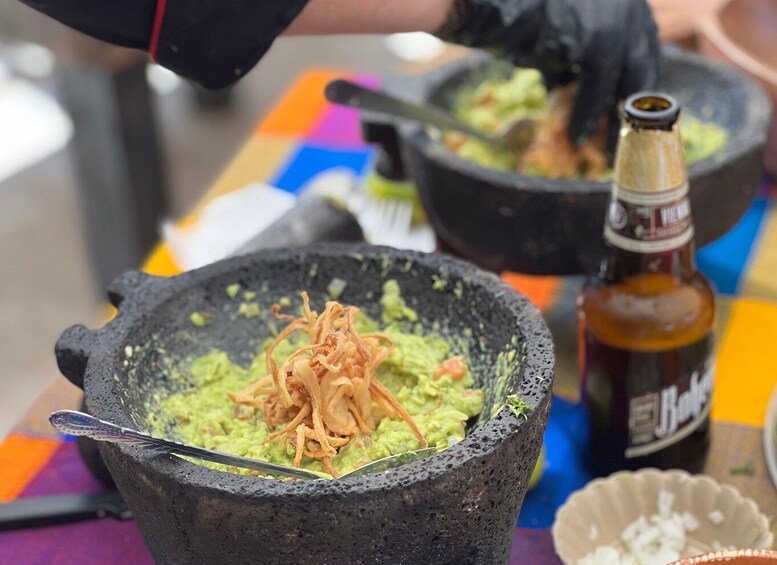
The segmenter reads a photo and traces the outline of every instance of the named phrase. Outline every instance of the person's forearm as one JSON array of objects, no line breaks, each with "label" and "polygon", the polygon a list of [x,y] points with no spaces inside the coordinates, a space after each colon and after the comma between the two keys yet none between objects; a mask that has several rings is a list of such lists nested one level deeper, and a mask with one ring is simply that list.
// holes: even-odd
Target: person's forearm
[{"label": "person's forearm", "polygon": [[310,0],[306,7],[285,31],[285,35],[318,35],[348,33],[390,33],[416,31],[434,32],[443,26],[453,0]]}]

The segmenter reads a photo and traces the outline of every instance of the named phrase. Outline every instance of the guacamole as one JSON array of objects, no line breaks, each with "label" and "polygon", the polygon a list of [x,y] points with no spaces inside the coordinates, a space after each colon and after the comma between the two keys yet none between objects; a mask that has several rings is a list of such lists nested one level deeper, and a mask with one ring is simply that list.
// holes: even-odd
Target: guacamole
[{"label": "guacamole", "polygon": [[[358,331],[368,333],[379,330],[394,342],[395,347],[387,359],[379,366],[375,375],[409,413],[430,446],[445,448],[452,442],[464,439],[466,421],[482,412],[484,404],[483,392],[475,388],[473,378],[464,359],[454,355],[449,344],[438,335],[422,335],[408,329],[408,323],[418,320],[417,313],[406,304],[395,281],[388,281],[384,287],[382,325],[360,313],[356,324]],[[192,362],[187,375],[190,388],[163,398],[149,413],[148,424],[151,432],[168,435],[191,444],[238,455],[293,466],[296,449],[282,436],[265,442],[265,438],[271,433],[260,410],[233,402],[227,395],[243,390],[268,374],[264,352],[273,340],[269,338],[260,348],[259,353],[249,367],[238,366],[224,351],[214,351]],[[386,417],[379,421],[371,435],[357,435],[332,458],[332,465],[340,475],[379,458],[421,448],[419,440],[405,421]],[[294,351],[305,345],[305,336],[296,335],[280,343],[272,354],[278,365]],[[301,467],[324,472],[320,460],[303,456]],[[248,474],[255,472],[202,462],[206,466]]]},{"label": "guacamole", "polygon": [[[541,73],[535,69],[519,68],[514,70],[510,77],[486,80],[473,88],[465,89],[459,94],[453,105],[453,112],[461,120],[483,131],[496,133],[508,124],[525,117],[535,118],[542,124],[552,122],[546,118],[552,112],[559,112],[559,107],[552,108],[549,103],[549,93],[544,85]],[[495,150],[485,142],[450,132],[446,137],[446,144],[460,156],[489,168],[508,171],[518,171],[524,174],[539,176],[568,176],[564,175],[552,175],[536,162],[522,163],[520,157],[506,150]],[[685,111],[681,116],[679,122],[686,162],[690,164],[709,157],[727,145],[729,136],[727,130],[713,122],[702,120]],[[557,153],[556,158],[563,154],[558,145],[565,145],[557,137],[551,136]],[[606,172],[599,177],[604,180],[610,177],[611,172]],[[597,150],[602,151],[605,138],[601,137],[601,146]],[[580,172],[569,178],[585,176]]]}]

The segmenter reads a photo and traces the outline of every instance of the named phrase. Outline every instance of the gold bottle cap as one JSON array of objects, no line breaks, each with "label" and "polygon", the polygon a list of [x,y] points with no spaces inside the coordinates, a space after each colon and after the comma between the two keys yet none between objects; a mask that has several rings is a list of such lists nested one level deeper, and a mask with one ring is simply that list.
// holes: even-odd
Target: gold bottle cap
[{"label": "gold bottle cap", "polygon": [[641,92],[631,96],[626,100],[623,110],[624,119],[621,129],[618,149],[616,155],[614,178],[615,183],[631,191],[646,192],[661,192],[676,189],[684,185],[687,179],[682,141],[676,124],[680,111],[679,105],[673,98],[665,94],[650,92]]}]

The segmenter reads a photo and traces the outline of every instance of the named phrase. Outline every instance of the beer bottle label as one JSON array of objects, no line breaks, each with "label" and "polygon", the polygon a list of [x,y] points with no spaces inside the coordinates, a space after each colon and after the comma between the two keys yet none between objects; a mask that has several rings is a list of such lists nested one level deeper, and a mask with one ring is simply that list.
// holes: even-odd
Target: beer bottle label
[{"label": "beer bottle label", "polygon": [[688,195],[688,182],[674,189],[658,192],[642,192],[630,190],[614,183],[604,233],[605,240],[618,248],[637,253],[659,253],[675,250],[688,243],[693,238],[694,232]]},{"label": "beer bottle label", "polygon": [[709,419],[713,380],[712,335],[689,345],[668,351],[629,351],[607,345],[587,334],[586,341],[588,367],[585,374],[587,399],[595,424],[594,434],[599,435],[612,446],[619,445],[625,459],[641,457],[658,452],[688,437]]}]

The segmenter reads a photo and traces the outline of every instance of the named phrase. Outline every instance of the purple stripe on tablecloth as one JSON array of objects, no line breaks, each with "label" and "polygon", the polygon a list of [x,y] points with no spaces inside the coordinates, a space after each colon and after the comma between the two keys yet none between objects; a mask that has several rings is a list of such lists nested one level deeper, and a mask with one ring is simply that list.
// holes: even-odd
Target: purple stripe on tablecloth
[{"label": "purple stripe on tablecloth", "polygon": [[[152,564],[153,560],[133,520],[121,521],[107,518],[64,525],[5,532],[0,532],[0,565],[57,564],[101,565],[109,563],[119,565]],[[103,486],[93,478],[81,460],[76,443],[67,441],[59,447],[47,465],[30,483],[22,493],[21,497],[71,493],[89,493],[104,490]]]},{"label": "purple stripe on tablecloth", "polygon": [[[153,560],[133,520],[119,521],[107,518],[65,525],[6,532],[0,532],[0,565],[55,564],[103,565],[107,563],[118,565],[153,564]],[[76,443],[66,442],[59,447],[48,464],[31,482],[22,494],[22,497],[81,492],[85,493],[101,491],[103,486],[94,479],[81,461]],[[554,552],[551,535],[548,529],[515,529],[510,561],[510,565],[556,565],[560,563]]]},{"label": "purple stripe on tablecloth", "polygon": [[73,441],[66,441],[54,453],[46,466],[38,473],[21,493],[20,498],[31,496],[36,496],[71,493],[90,493],[99,492],[106,489],[101,483],[92,477],[82,460],[78,451],[77,443]]},{"label": "purple stripe on tablecloth", "polygon": [[[363,145],[360,129],[359,112],[355,110],[336,105],[330,105],[315,127],[305,138],[310,141],[316,141],[334,145],[344,144],[349,145]],[[378,77],[371,76],[355,77],[353,81],[371,88],[379,87],[380,82]]]},{"label": "purple stripe on tablecloth", "polygon": [[547,529],[532,529],[516,528],[511,550],[510,565],[560,565],[561,563],[554,550],[551,532]]},{"label": "purple stripe on tablecloth", "polygon": [[108,518],[66,525],[0,533],[0,565],[42,565],[46,564],[69,565],[137,565],[154,564],[153,560],[134,521],[118,521]]}]

